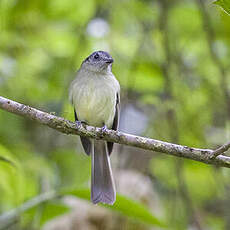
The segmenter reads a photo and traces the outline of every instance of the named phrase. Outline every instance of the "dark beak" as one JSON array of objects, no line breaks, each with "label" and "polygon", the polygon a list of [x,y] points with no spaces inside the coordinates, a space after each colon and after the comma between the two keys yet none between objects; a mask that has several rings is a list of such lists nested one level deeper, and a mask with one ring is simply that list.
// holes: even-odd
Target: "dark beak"
[{"label": "dark beak", "polygon": [[114,60],[111,58],[107,58],[106,60],[105,58],[105,62],[110,64],[111,62],[112,64]]}]

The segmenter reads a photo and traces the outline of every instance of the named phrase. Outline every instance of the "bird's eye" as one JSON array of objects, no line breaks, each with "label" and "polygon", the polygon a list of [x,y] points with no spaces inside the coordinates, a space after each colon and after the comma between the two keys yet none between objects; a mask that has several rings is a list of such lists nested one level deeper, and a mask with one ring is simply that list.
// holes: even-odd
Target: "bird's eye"
[{"label": "bird's eye", "polygon": [[99,58],[99,54],[97,53],[94,55],[94,59],[98,59]]}]

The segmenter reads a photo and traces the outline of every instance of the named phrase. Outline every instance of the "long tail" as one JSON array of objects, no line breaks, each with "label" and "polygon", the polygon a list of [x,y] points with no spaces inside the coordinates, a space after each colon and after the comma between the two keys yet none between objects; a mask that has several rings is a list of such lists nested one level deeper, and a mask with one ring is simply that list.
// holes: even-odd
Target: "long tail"
[{"label": "long tail", "polygon": [[116,194],[114,182],[111,168],[109,156],[106,142],[101,140],[92,140],[92,149],[91,154],[92,158],[91,165],[91,199],[94,204],[101,202],[104,203],[111,204],[111,205],[115,202],[116,198]]}]

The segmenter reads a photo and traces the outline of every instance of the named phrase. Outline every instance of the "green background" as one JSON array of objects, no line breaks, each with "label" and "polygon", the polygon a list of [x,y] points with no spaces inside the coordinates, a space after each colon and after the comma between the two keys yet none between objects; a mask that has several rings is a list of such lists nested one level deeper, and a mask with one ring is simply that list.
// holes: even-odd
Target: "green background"
[{"label": "green background", "polygon": [[[216,148],[230,139],[230,17],[210,1],[198,0],[97,0],[0,0],[0,95],[74,121],[73,110],[68,101],[68,87],[81,63],[94,50],[108,50],[114,59],[113,72],[121,84],[122,121],[120,129],[127,132],[184,145],[203,148]],[[44,228],[53,217],[71,212],[69,203],[64,199],[67,195],[72,195],[72,199],[82,199],[87,201],[75,205],[74,212],[81,212],[83,205],[87,206],[88,217],[102,210],[115,220],[106,226],[90,221],[94,229],[211,229],[215,230],[230,229],[230,170],[202,164],[197,162],[170,157],[165,155],[117,145],[111,158],[119,194],[116,203],[113,207],[93,207],[89,200],[90,160],[83,152],[77,136],[67,136],[33,122],[0,110],[0,156],[12,162],[0,161],[0,229],[36,230]],[[57,191],[61,195],[24,212],[16,210],[16,216],[7,219],[5,215],[12,209],[22,205],[27,201],[51,190]],[[229,2],[223,0],[216,3],[229,10]],[[80,229],[80,221],[69,229]],[[132,181],[135,189],[129,192],[129,185]],[[142,196],[135,195],[137,191],[144,192]],[[95,209],[95,213],[90,213],[91,208]],[[128,117],[131,112],[133,118]]]}]

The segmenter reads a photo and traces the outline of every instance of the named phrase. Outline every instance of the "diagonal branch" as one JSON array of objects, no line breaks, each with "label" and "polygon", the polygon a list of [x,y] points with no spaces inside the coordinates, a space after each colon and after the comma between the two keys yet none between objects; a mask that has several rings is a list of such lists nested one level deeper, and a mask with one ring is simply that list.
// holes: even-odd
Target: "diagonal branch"
[{"label": "diagonal branch", "polygon": [[0,108],[7,111],[30,119],[40,123],[41,124],[46,125],[65,134],[71,134],[83,136],[95,139],[102,139],[108,141],[131,146],[137,147],[143,149],[159,152],[174,156],[191,159],[197,161],[218,166],[230,168],[230,157],[220,155],[215,158],[210,158],[213,154],[214,150],[208,149],[201,149],[184,146],[148,138],[124,133],[119,131],[107,130],[102,132],[101,128],[94,127],[90,126],[84,126],[76,127],[75,123],[65,119],[36,109],[19,103],[0,96]]},{"label": "diagonal branch", "polygon": [[213,159],[225,152],[230,148],[230,142],[227,143],[221,146],[214,151],[212,153],[210,157],[210,159]]}]

